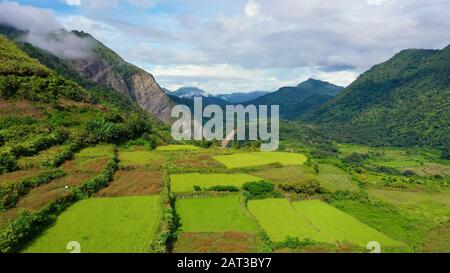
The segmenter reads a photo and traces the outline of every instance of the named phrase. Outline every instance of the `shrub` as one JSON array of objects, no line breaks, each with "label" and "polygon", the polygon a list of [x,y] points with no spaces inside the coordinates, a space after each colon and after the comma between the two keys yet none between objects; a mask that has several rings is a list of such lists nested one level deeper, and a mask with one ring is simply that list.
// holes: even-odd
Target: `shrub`
[{"label": "shrub", "polygon": [[202,191],[202,188],[200,186],[196,185],[193,186],[194,190],[194,191],[199,192],[197,191]]},{"label": "shrub", "polygon": [[353,153],[352,154],[348,156],[343,159],[343,162],[353,167],[362,167],[365,163],[369,157],[367,154]]},{"label": "shrub", "polygon": [[3,136],[1,134],[0,136],[0,147],[4,145],[5,141]]},{"label": "shrub", "polygon": [[0,152],[0,175],[9,172],[14,171],[17,167],[17,161],[15,157],[11,154],[6,152],[2,152],[1,154]]},{"label": "shrub", "polygon": [[273,243],[273,248],[277,249],[284,248],[297,249],[309,246],[315,245],[317,243],[316,242],[308,238],[307,238],[303,240],[299,240],[299,238],[287,236],[284,242]]},{"label": "shrub", "polygon": [[260,199],[272,197],[278,197],[279,195],[274,190],[274,184],[266,181],[260,181],[258,182],[249,182],[244,184],[243,187],[244,193],[247,199]]},{"label": "shrub", "polygon": [[223,186],[217,185],[219,186],[214,186],[206,188],[207,191],[224,192],[239,192],[239,188],[238,188],[235,186]]},{"label": "shrub", "polygon": [[311,179],[309,180],[291,184],[281,184],[279,185],[280,189],[281,189],[287,192],[293,192],[291,193],[301,194],[312,195],[318,193],[322,193],[323,189],[321,185],[318,181]]},{"label": "shrub", "polygon": [[369,197],[367,191],[362,191],[356,192],[347,190],[343,191],[339,190],[329,194],[326,198],[326,201],[339,201],[344,200],[357,201],[365,203],[369,202]]}]

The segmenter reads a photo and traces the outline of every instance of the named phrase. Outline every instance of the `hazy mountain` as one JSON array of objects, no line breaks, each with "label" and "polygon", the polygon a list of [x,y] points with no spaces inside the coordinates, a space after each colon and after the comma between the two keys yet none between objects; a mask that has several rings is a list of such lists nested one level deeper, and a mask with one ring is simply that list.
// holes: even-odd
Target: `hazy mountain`
[{"label": "hazy mountain", "polygon": [[171,108],[171,103],[152,75],[145,71],[125,61],[116,53],[104,45],[87,33],[75,31],[69,32],[62,30],[56,31],[48,35],[47,39],[57,41],[64,41],[64,37],[68,35],[74,35],[89,44],[90,51],[78,58],[73,58],[58,57],[54,54],[48,51],[40,49],[29,44],[22,42],[21,35],[25,33],[6,26],[1,26],[0,32],[15,40],[22,49],[48,67],[57,71],[61,74],[74,80],[76,78],[91,81],[105,87],[113,89],[118,92],[125,95],[138,103],[144,109],[150,112],[163,121],[169,121]]},{"label": "hazy mountain", "polygon": [[426,50],[412,49],[402,51],[386,62],[375,66],[362,75],[341,94],[318,110],[307,116],[306,120],[319,124],[332,135],[341,140],[359,142],[377,145],[426,145],[449,150],[450,144],[450,45],[442,50]]},{"label": "hazy mountain", "polygon": [[337,86],[327,82],[311,79],[307,80],[294,87],[281,87],[277,92],[270,93],[251,101],[250,101],[245,104],[266,105],[280,105],[280,117],[287,119],[298,119],[301,115],[316,109],[327,102],[332,99],[344,89],[343,87]]},{"label": "hazy mountain", "polygon": [[214,96],[228,101],[234,103],[241,103],[250,101],[256,99],[269,93],[271,92],[261,91],[252,91],[254,92],[242,93],[244,92],[239,92],[228,94],[222,94],[216,95]]}]

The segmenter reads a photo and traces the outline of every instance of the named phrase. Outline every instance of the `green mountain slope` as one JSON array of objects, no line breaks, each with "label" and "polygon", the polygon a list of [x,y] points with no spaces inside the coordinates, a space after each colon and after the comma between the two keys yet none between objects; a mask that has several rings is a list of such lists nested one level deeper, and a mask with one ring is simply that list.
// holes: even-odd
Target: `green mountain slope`
[{"label": "green mountain slope", "polygon": [[19,158],[31,156],[51,147],[59,144],[82,146],[98,143],[119,143],[139,137],[144,134],[156,144],[165,140],[166,133],[162,124],[152,118],[135,104],[128,105],[128,112],[111,103],[104,103],[97,93],[61,76],[27,55],[8,39],[0,35],[0,104],[0,174],[16,170],[21,167],[17,164]]},{"label": "green mountain slope", "polygon": [[318,124],[334,137],[340,140],[377,145],[397,145],[402,146],[423,145],[447,150],[450,145],[450,46],[442,50],[404,50],[386,62],[375,66],[361,76],[343,92],[333,100],[306,117],[306,121]]},{"label": "green mountain slope", "polygon": [[289,119],[298,119],[300,116],[317,108],[333,98],[344,89],[343,88],[329,83],[313,79],[309,79],[295,87],[284,87],[275,92],[268,94],[246,103],[246,104],[265,105],[280,105],[280,114],[282,118]]}]

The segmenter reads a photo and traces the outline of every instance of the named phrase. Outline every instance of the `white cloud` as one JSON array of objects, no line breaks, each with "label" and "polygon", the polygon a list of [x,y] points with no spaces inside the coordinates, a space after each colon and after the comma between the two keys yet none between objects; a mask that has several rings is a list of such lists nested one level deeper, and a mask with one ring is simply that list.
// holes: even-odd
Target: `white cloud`
[{"label": "white cloud", "polygon": [[[50,52],[59,57],[68,59],[88,57],[91,51],[91,45],[88,41],[84,40],[69,32],[61,31],[62,26],[57,20],[52,10],[32,7],[33,6],[21,5],[15,2],[10,2],[6,1],[0,3],[0,24],[6,24],[27,32],[23,39],[35,46]],[[53,35],[49,36],[50,32]]]},{"label": "white cloud", "polygon": [[81,4],[81,0],[66,0],[66,3],[71,6],[80,6]]},{"label": "white cloud", "polygon": [[249,0],[245,7],[245,14],[250,17],[253,17],[258,15],[259,13],[259,6],[256,0]]},{"label": "white cloud", "polygon": [[[450,1],[438,0],[346,0],[335,1],[325,0],[252,0],[230,1],[186,0],[170,0],[168,12],[142,13],[135,17],[130,17],[129,12],[117,8],[119,3],[130,5],[157,6],[160,0],[132,0],[82,0],[78,16],[62,16],[58,18],[66,28],[87,31],[128,60],[154,73],[158,81],[164,86],[197,85],[211,92],[238,90],[272,90],[284,85],[297,84],[302,80],[312,77],[343,85],[350,83],[356,76],[378,63],[385,61],[399,51],[406,48],[442,48],[450,43]],[[48,21],[48,14],[41,14],[42,22]],[[20,24],[22,16],[19,12],[15,23]],[[104,5],[114,8],[95,8]],[[36,22],[37,26],[49,24]]]}]

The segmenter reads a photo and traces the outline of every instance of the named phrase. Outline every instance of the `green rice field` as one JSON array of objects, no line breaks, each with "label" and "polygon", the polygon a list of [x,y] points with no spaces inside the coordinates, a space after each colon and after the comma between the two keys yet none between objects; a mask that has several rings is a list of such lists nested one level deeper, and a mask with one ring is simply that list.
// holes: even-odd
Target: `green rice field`
[{"label": "green rice field", "polygon": [[58,217],[56,223],[46,231],[26,248],[24,252],[33,253],[67,253],[70,251],[66,249],[68,242],[73,241],[80,243],[82,253],[134,253],[147,252],[149,246],[158,224],[160,200],[159,196],[149,196],[139,197],[100,198],[94,198],[81,201],[72,206]]},{"label": "green rice field", "polygon": [[248,214],[243,209],[240,202],[239,195],[229,195],[231,196],[188,199],[179,199],[176,203],[176,210],[180,218],[181,224],[181,230],[184,232],[223,232],[227,231],[248,232],[253,232],[257,231],[257,227]]},{"label": "green rice field", "polygon": [[210,174],[191,173],[187,174],[175,174],[170,176],[171,182],[171,188],[172,192],[190,192],[194,191],[194,186],[199,186],[203,188],[220,185],[221,186],[232,186],[241,187],[244,183],[258,181],[262,179],[255,176],[246,174]]},{"label": "green rice field", "polygon": [[286,166],[289,165],[303,165],[307,161],[307,157],[303,154],[280,152],[255,152],[251,153],[239,153],[231,155],[217,156],[213,158],[226,166],[231,169],[236,168],[241,168],[258,166],[271,164],[275,163],[279,163]]},{"label": "green rice field", "polygon": [[301,240],[310,239],[315,241],[333,244],[346,242],[358,246],[365,247],[369,241],[377,241],[386,246],[401,246],[398,242],[373,229],[335,208],[330,206],[323,202],[316,200],[297,202],[291,204],[285,199],[267,199],[263,200],[250,201],[248,205],[250,211],[254,215],[261,226],[273,241],[282,241],[288,237],[295,237]]}]

